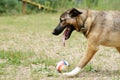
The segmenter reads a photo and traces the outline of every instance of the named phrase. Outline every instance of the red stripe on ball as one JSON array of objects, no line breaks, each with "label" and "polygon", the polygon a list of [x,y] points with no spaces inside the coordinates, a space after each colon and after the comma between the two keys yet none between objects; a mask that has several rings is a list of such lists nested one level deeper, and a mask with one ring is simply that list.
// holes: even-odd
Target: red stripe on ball
[{"label": "red stripe on ball", "polygon": [[61,74],[61,67],[65,64],[63,63],[59,65],[58,70]]}]

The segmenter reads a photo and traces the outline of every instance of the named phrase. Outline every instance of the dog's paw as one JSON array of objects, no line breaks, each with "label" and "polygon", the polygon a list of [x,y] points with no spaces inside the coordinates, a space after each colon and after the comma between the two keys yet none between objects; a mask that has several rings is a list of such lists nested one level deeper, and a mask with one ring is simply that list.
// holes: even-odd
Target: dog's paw
[{"label": "dog's paw", "polygon": [[82,68],[77,67],[76,68],[71,71],[72,72],[63,73],[62,72],[63,76],[68,77],[73,77],[77,76],[81,69]]}]

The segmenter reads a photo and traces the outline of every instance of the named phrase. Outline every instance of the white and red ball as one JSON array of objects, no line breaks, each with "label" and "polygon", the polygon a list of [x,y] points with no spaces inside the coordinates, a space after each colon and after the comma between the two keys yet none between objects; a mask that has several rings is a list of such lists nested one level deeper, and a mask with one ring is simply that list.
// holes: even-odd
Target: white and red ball
[{"label": "white and red ball", "polygon": [[56,70],[61,73],[62,72],[67,70],[70,65],[67,61],[63,60],[61,61],[60,61],[57,63]]}]

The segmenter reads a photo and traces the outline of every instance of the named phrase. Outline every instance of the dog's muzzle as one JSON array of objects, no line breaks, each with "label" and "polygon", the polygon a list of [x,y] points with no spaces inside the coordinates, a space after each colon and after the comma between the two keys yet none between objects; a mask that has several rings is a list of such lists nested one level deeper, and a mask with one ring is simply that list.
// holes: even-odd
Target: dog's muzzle
[{"label": "dog's muzzle", "polygon": [[55,35],[59,35],[61,32],[62,34],[62,32],[65,28],[66,27],[62,27],[58,25],[53,31],[52,34]]}]

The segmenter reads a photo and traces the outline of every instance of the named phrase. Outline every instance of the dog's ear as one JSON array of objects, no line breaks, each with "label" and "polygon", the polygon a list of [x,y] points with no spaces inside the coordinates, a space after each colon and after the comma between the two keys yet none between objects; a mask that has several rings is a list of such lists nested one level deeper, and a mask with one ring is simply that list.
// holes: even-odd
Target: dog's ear
[{"label": "dog's ear", "polygon": [[80,14],[82,14],[82,12],[81,12],[77,9],[76,8],[72,8],[69,13],[71,17],[75,17],[79,15]]}]

